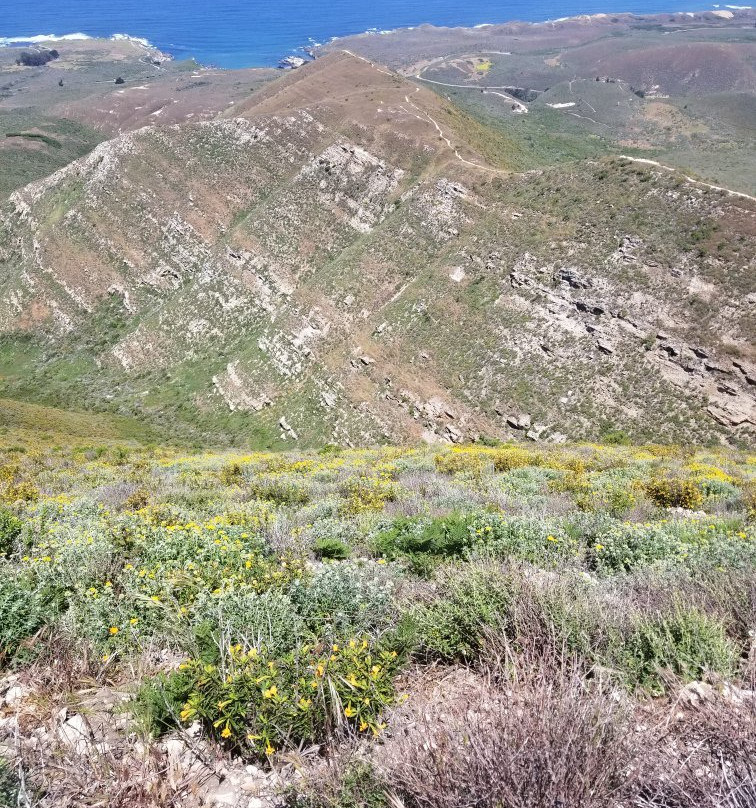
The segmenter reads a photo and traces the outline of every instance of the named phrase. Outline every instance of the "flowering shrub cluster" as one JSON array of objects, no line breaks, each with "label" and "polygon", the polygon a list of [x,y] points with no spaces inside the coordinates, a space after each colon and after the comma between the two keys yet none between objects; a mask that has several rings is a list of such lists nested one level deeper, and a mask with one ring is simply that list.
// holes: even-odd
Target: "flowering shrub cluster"
[{"label": "flowering shrub cluster", "polygon": [[[749,659],[756,608],[750,587],[756,565],[756,458],[736,452],[645,446],[482,446],[357,450],[281,454],[188,453],[131,446],[46,447],[16,439],[0,455],[0,668],[47,664],[49,648],[67,648],[91,678],[121,680],[140,692],[132,707],[155,734],[195,722],[233,754],[262,758],[305,743],[337,743],[344,733],[372,738],[389,718],[404,663],[481,665],[497,642],[507,642],[506,654],[553,643],[613,676],[620,687],[659,693],[672,677],[739,676]],[[146,684],[128,681],[143,670]]]},{"label": "flowering shrub cluster", "polygon": [[207,664],[198,659],[182,663],[180,676],[188,683],[189,695],[179,717],[185,722],[200,720],[217,739],[238,752],[271,755],[277,750],[308,743],[319,742],[335,733],[343,725],[376,735],[383,729],[382,714],[395,700],[393,679],[397,668],[397,652],[373,647],[366,637],[328,646],[321,644],[300,646],[296,651],[280,656],[272,656],[262,649],[231,646],[222,664]]}]

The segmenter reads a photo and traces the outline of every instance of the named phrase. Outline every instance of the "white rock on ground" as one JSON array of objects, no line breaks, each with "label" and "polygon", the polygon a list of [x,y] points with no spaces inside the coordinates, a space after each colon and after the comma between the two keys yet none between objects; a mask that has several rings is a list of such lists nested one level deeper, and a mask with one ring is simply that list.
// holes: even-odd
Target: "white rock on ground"
[{"label": "white rock on ground", "polygon": [[7,690],[4,696],[4,702],[5,706],[13,708],[25,699],[28,693],[26,688],[21,685],[14,685]]},{"label": "white rock on ground", "polygon": [[86,720],[83,716],[76,714],[67,719],[57,730],[57,737],[62,744],[70,748],[77,754],[85,754],[92,743],[92,733]]}]

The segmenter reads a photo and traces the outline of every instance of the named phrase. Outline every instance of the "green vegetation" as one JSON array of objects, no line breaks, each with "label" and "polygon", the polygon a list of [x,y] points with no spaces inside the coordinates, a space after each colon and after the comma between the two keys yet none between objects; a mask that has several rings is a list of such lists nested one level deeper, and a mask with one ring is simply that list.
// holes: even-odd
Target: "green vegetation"
[{"label": "green vegetation", "polygon": [[31,182],[46,176],[87,153],[103,140],[103,136],[91,127],[73,120],[51,117],[33,108],[0,111],[0,135],[5,141],[0,149],[0,198],[6,196],[14,190]]},{"label": "green vegetation", "polygon": [[15,773],[1,757],[0,759],[0,805],[5,806],[12,806],[18,804],[19,800],[19,793],[18,782]]},{"label": "green vegetation", "polygon": [[57,140],[49,136],[39,133],[17,132],[6,132],[5,137],[8,138],[25,138],[31,140],[36,140],[46,144],[54,148],[62,148],[62,144]]},{"label": "green vegetation", "polygon": [[397,652],[372,647],[366,638],[346,640],[344,645],[302,645],[294,652],[270,656],[264,647],[259,652],[255,646],[245,651],[241,645],[232,646],[223,666],[208,665],[199,660],[186,662],[177,676],[186,683],[186,702],[179,716],[182,721],[201,720],[213,737],[240,754],[271,755],[277,750],[319,741],[334,734],[336,728],[379,734],[385,725],[380,721],[383,711],[395,701],[393,680],[396,669]]},{"label": "green vegetation", "polygon": [[[291,425],[299,446],[314,448],[329,440],[359,444],[418,439],[417,426],[441,438],[456,423],[467,440],[482,432],[494,441],[516,435],[507,418],[520,411],[549,430],[541,436],[614,441],[727,442],[745,446],[753,430],[747,402],[749,370],[728,370],[747,351],[750,254],[742,216],[748,202],[690,185],[681,175],[611,156],[611,139],[555,127],[567,114],[541,104],[494,130],[427,89],[416,95],[421,117],[377,122],[386,136],[368,144],[349,121],[384,91],[398,105],[415,88],[362,64],[366,86],[355,92],[356,114],[340,105],[333,111],[350,138],[398,173],[373,200],[359,177],[326,171],[324,162],[311,179],[304,155],[336,146],[304,142],[311,130],[282,133],[292,172],[275,170],[281,153],[240,147],[223,120],[156,131],[142,128],[106,183],[92,180],[115,164],[94,162],[62,176],[32,200],[33,217],[12,216],[0,230],[5,330],[0,343],[0,397],[54,408],[76,407],[142,424],[147,440],[173,445],[283,450],[293,444],[280,419]],[[219,194],[218,228],[200,236],[194,220],[203,198]],[[371,212],[364,232],[333,211],[329,195]],[[297,85],[303,92],[318,83],[318,63],[285,79],[279,101]],[[650,295],[670,307],[670,339],[656,339],[662,324],[643,302]],[[328,327],[347,311],[340,301],[367,314],[364,341],[350,318],[341,330]],[[261,260],[267,268],[258,277],[270,297],[263,307],[244,277]],[[462,157],[484,168],[468,172],[435,132],[434,120]],[[346,57],[331,69],[339,82],[349,82],[358,68]],[[422,398],[433,390],[455,414],[454,424]],[[290,222],[283,214],[294,183],[301,202]],[[696,283],[669,282],[683,265],[695,272]],[[314,306],[331,314],[307,325],[300,314]],[[359,343],[374,361],[355,367],[352,352]],[[176,160],[183,153],[198,161],[190,176]],[[615,84],[589,88],[614,110],[605,95]],[[688,372],[664,374],[666,357]],[[400,133],[404,148],[383,147]],[[400,381],[409,365],[417,369],[411,381]],[[470,97],[502,100],[464,88]],[[131,245],[149,259],[134,262]],[[245,127],[253,130],[254,98]],[[18,313],[29,311],[35,299],[31,324]],[[145,191],[137,200],[131,182]]]},{"label": "green vegetation", "polygon": [[343,560],[349,557],[350,553],[350,549],[348,545],[337,539],[327,538],[323,537],[316,540],[313,544],[313,552],[317,558],[322,559]]},{"label": "green vegetation", "polygon": [[[750,669],[756,529],[747,501],[756,472],[753,457],[731,451],[594,445],[528,448],[506,445],[432,449],[344,450],[286,455],[189,453],[119,444],[41,444],[24,430],[7,433],[0,451],[0,538],[0,665],[16,673],[48,671],[53,646],[78,675],[122,683],[130,690],[129,721],[147,738],[160,738],[191,726],[236,759],[274,762],[279,754],[317,744],[338,751],[360,736],[368,743],[408,709],[437,670],[507,680],[520,665],[549,664],[549,677],[596,676],[624,699],[673,696],[686,681],[742,682]],[[370,763],[346,764],[338,782],[371,782],[365,804],[377,805],[397,785]],[[294,805],[319,805],[331,786],[300,784],[290,795]],[[659,496],[659,482],[672,480],[687,498]],[[619,512],[611,505],[619,488],[633,493]]]},{"label": "green vegetation", "polygon": [[622,657],[621,664],[627,670],[630,681],[652,692],[665,691],[664,674],[690,681],[700,679],[708,673],[727,678],[731,677],[736,666],[738,655],[737,647],[729,640],[721,623],[693,609],[676,609],[667,615],[651,615],[638,618],[628,635],[620,651]]}]

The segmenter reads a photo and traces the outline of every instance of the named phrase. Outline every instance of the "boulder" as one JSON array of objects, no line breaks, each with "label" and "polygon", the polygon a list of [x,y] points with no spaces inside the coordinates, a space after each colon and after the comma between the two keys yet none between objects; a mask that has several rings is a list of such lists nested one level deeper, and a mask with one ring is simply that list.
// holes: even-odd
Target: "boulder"
[{"label": "boulder", "polygon": [[602,315],[606,313],[606,309],[599,305],[580,300],[575,301],[575,306],[579,312],[591,314],[598,316]]},{"label": "boulder", "polygon": [[715,404],[710,404],[707,408],[708,414],[716,421],[724,426],[738,426],[752,419],[752,412],[751,408],[746,409],[739,406],[740,400],[736,399],[731,402],[726,402],[720,401]]},{"label": "boulder", "polygon": [[533,441],[540,441],[542,434],[548,429],[547,425],[541,424],[534,424],[531,429],[527,431],[526,436],[529,439]]},{"label": "boulder", "polygon": [[670,358],[680,357],[680,350],[675,346],[669,343],[663,343],[660,347]]},{"label": "boulder", "polygon": [[716,698],[716,691],[713,686],[707,683],[699,681],[694,681],[684,686],[680,692],[679,699],[682,704],[693,707],[712,701]]},{"label": "boulder", "polygon": [[225,781],[205,794],[205,804],[211,806],[237,806],[240,798],[240,790],[235,784]]},{"label": "boulder", "polygon": [[445,428],[448,438],[452,443],[461,443],[464,437],[463,433],[452,424],[447,424]]},{"label": "boulder", "polygon": [[682,688],[679,695],[680,702],[685,706],[694,707],[714,703],[719,700],[723,700],[739,706],[748,703],[753,703],[756,698],[756,691],[743,689],[729,683],[725,683],[720,686],[714,686],[708,683],[700,681],[695,681],[689,683]]},{"label": "boulder", "polygon": [[514,429],[522,430],[529,429],[531,425],[531,416],[528,414],[521,414],[517,415],[512,415],[507,418],[507,424]]},{"label": "boulder", "polygon": [[753,364],[747,363],[743,360],[733,360],[733,366],[741,372],[749,385],[756,385],[756,368]]},{"label": "boulder", "polygon": [[614,347],[608,342],[604,339],[599,339],[596,341],[596,345],[599,351],[607,355],[610,355],[614,353]]},{"label": "boulder", "polygon": [[300,67],[307,63],[308,60],[300,56],[290,55],[280,60],[279,65],[280,69],[295,69]]},{"label": "boulder", "polygon": [[295,440],[299,439],[297,434],[283,415],[279,420],[279,425],[283,431],[283,437],[290,437]]},{"label": "boulder", "polygon": [[714,372],[718,372],[728,374],[732,373],[731,368],[724,366],[724,365],[713,360],[704,361],[704,367],[707,371]]},{"label": "boulder", "polygon": [[593,286],[593,282],[588,278],[583,277],[578,270],[572,267],[563,267],[558,272],[558,278],[560,282],[565,284],[574,289],[585,289]]},{"label": "boulder", "polygon": [[533,286],[534,282],[533,279],[522,273],[513,270],[510,275],[510,282],[513,288]]}]

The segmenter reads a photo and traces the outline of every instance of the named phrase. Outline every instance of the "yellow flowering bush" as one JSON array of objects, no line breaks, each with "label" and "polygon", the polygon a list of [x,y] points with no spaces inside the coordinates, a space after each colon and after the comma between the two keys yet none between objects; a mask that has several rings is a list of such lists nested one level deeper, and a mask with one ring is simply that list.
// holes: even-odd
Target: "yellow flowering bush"
[{"label": "yellow flowering bush", "polygon": [[645,493],[654,503],[662,507],[680,507],[685,509],[694,510],[700,507],[703,501],[703,494],[694,480],[676,477],[657,477],[648,481],[645,485]]},{"label": "yellow flowering bush", "polygon": [[685,467],[686,471],[693,479],[703,481],[713,480],[720,482],[732,483],[733,479],[731,476],[718,467],[708,463],[698,462],[690,462]]},{"label": "yellow flowering bush", "polygon": [[493,452],[489,449],[483,449],[472,447],[456,447],[450,450],[435,455],[434,460],[437,471],[446,474],[453,474],[465,472],[478,475],[482,472],[486,465],[491,463]]},{"label": "yellow flowering bush", "polygon": [[539,466],[544,464],[544,458],[539,454],[529,450],[516,447],[512,447],[495,451],[493,454],[493,460],[494,470],[498,473],[509,471],[513,469],[531,466]]},{"label": "yellow flowering bush", "polygon": [[0,495],[4,501],[9,503],[20,502],[28,502],[32,503],[38,501],[40,497],[39,491],[35,485],[28,481],[22,481],[16,484],[11,484],[7,485]]},{"label": "yellow flowering bush", "polygon": [[266,474],[256,476],[245,485],[245,489],[254,497],[260,500],[269,501],[279,505],[300,505],[309,501],[310,497],[308,487],[302,484],[301,479],[294,480],[279,474]]},{"label": "yellow flowering bush", "polygon": [[254,500],[245,504],[243,508],[230,510],[223,515],[223,521],[229,525],[241,526],[247,529],[257,530],[271,524],[275,518],[275,511],[273,505],[268,502]]},{"label": "yellow flowering bush", "polygon": [[275,657],[255,648],[246,650],[240,645],[231,646],[222,664],[214,665],[195,660],[183,663],[178,675],[188,684],[189,694],[180,715],[182,722],[201,721],[211,734],[230,748],[245,755],[271,755],[277,751],[304,743],[321,743],[341,728],[376,735],[383,729],[382,712],[396,700],[393,678],[399,664],[396,652],[375,647],[367,638],[350,639],[343,645],[305,645],[286,655]]},{"label": "yellow flowering bush", "polygon": [[744,486],[743,493],[744,503],[749,520],[756,523],[756,481],[750,481]]},{"label": "yellow flowering bush", "polygon": [[360,475],[362,476],[349,478],[343,486],[343,493],[345,500],[340,507],[340,514],[344,516],[350,516],[365,512],[382,510],[387,502],[396,500],[398,492],[392,481],[385,476],[378,476]]},{"label": "yellow flowering bush", "polygon": [[561,476],[550,481],[549,486],[550,490],[559,493],[568,493],[584,499],[589,498],[593,490],[589,480],[585,474],[569,470]]},{"label": "yellow flowering bush", "polygon": [[0,466],[0,484],[11,484],[20,472],[20,465],[16,462],[12,463],[7,463]]},{"label": "yellow flowering bush", "polygon": [[242,465],[238,462],[231,462],[223,467],[218,473],[218,477],[222,484],[227,486],[240,485],[243,481],[244,477]]}]

